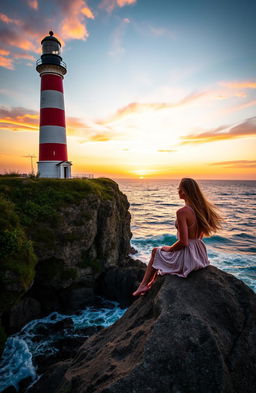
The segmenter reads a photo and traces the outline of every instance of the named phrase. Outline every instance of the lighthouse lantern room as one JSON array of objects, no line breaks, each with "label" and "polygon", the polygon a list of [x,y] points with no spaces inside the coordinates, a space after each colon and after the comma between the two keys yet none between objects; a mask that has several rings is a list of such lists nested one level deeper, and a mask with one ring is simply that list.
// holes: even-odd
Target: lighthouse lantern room
[{"label": "lighthouse lantern room", "polygon": [[42,53],[41,57],[36,64],[36,69],[39,73],[41,78],[40,120],[39,152],[38,171],[40,177],[49,178],[71,178],[71,167],[72,163],[67,159],[67,149],[66,134],[64,101],[63,80],[67,71],[66,64],[62,61],[62,57],[60,56],[61,44],[57,38],[53,36],[53,32],[51,30],[48,35],[41,41],[42,49]]}]

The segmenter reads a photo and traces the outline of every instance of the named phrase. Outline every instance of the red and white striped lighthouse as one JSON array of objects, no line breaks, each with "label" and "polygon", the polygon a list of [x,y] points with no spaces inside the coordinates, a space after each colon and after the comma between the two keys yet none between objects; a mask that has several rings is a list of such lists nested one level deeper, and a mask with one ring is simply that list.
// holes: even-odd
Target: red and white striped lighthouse
[{"label": "red and white striped lighthouse", "polygon": [[42,47],[42,54],[36,65],[36,69],[39,73],[41,78],[40,122],[40,133],[38,171],[40,177],[55,178],[71,178],[71,162],[68,161],[67,152],[64,99],[63,86],[63,78],[67,71],[66,65],[62,60],[60,55],[61,43],[54,36],[51,30],[48,35],[41,41]]}]

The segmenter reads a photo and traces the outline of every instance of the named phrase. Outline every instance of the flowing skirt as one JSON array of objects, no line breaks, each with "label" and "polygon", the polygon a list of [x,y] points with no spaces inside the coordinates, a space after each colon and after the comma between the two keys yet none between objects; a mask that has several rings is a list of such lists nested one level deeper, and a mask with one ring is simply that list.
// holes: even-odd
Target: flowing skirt
[{"label": "flowing skirt", "polygon": [[161,251],[162,246],[158,248],[155,255],[154,261],[152,266],[158,270],[158,274],[162,275],[166,274],[170,274],[175,275],[186,278],[191,271],[202,269],[210,264],[208,259],[206,247],[204,243],[201,239],[189,239],[189,244],[185,247],[178,251],[170,252]]}]

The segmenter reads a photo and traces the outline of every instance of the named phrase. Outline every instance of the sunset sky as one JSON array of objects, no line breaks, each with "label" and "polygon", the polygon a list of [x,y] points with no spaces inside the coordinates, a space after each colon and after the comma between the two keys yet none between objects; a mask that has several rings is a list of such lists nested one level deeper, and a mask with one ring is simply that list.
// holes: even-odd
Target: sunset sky
[{"label": "sunset sky", "polygon": [[225,0],[46,0],[1,0],[0,10],[0,172],[11,171],[30,172],[30,159],[24,156],[35,154],[34,167],[38,158],[40,87],[40,78],[35,69],[35,63],[41,54],[41,40],[52,29],[62,43],[62,56],[69,69],[64,81],[69,160],[73,162],[72,175],[92,173],[96,176],[106,176],[114,178],[177,178],[188,176],[204,179],[255,179],[256,169],[256,2],[252,0],[229,1]]}]

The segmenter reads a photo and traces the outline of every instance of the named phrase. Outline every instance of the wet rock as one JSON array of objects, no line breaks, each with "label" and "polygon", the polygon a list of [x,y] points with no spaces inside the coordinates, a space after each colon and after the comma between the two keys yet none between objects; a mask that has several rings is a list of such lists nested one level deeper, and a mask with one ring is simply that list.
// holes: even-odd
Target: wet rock
[{"label": "wet rock", "polygon": [[145,272],[146,266],[145,264],[138,260],[134,260],[130,258],[126,263],[125,267],[116,267],[110,268],[103,273],[99,279],[97,283],[98,285],[97,290],[99,294],[108,298],[109,299],[117,301],[123,307],[128,307],[135,299],[132,295],[133,291],[137,288],[143,277]]},{"label": "wet rock", "polygon": [[33,319],[40,317],[41,313],[41,308],[40,303],[36,300],[30,297],[24,297],[21,301],[11,308],[9,312],[8,325],[9,330],[11,333],[19,330],[27,323]]},{"label": "wet rock", "polygon": [[137,254],[138,252],[135,248],[131,246],[130,249],[130,254],[133,255]]},{"label": "wet rock", "polygon": [[66,305],[65,306],[65,311],[68,312],[73,312],[73,310],[75,310],[82,309],[86,307],[91,306],[95,303],[95,296],[93,288],[81,287],[77,287],[79,288],[75,288],[69,289],[61,294],[61,303]]},{"label": "wet rock", "polygon": [[168,275],[158,278],[150,291],[137,299],[123,316],[112,326],[99,332],[88,339],[78,351],[75,357],[70,361],[55,365],[42,377],[31,391],[38,393],[49,391],[49,384],[55,381],[51,386],[51,393],[63,392],[82,393],[142,393],[146,392],[155,393],[163,392],[168,393],[255,393],[256,379],[255,367],[256,363],[256,294],[242,282],[231,275],[210,266],[204,269],[191,273],[187,279]]}]

